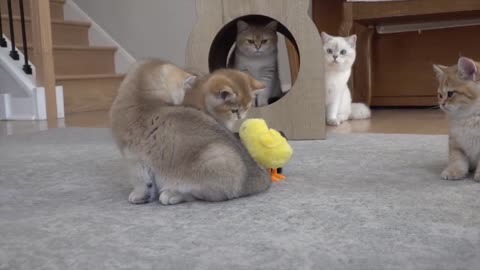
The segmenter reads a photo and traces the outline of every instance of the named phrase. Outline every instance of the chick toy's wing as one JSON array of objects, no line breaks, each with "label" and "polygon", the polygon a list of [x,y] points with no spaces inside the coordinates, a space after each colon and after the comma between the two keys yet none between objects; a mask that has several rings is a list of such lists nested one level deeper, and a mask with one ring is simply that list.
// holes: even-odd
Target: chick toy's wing
[{"label": "chick toy's wing", "polygon": [[264,133],[259,136],[259,140],[262,146],[268,149],[268,156],[262,157],[268,159],[264,161],[266,167],[275,169],[280,167],[284,165],[291,157],[293,153],[292,149],[284,137],[276,130],[270,129],[269,132]]},{"label": "chick toy's wing", "polygon": [[285,138],[281,136],[281,134],[277,131],[273,129],[269,129],[268,132],[265,132],[259,136],[259,140],[261,144],[265,147],[270,148],[274,148],[286,142]]}]

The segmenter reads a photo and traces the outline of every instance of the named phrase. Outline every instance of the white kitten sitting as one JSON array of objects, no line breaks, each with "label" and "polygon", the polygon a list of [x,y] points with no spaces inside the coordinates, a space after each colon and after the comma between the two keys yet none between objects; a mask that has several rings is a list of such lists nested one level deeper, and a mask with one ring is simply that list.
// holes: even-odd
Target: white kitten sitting
[{"label": "white kitten sitting", "polygon": [[327,90],[326,97],[326,106],[327,110],[326,115],[328,125],[336,126],[349,119],[366,119],[371,117],[371,111],[365,104],[359,103],[352,103],[351,94],[347,84],[351,73],[351,69],[356,57],[355,45],[357,37],[354,35],[347,37],[334,37],[322,32],[321,34],[324,45],[325,55],[325,77]]}]

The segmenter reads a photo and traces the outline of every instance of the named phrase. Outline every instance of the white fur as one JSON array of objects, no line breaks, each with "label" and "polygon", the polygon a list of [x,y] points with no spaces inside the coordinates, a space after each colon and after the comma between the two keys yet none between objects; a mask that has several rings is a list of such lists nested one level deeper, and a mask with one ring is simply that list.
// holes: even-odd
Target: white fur
[{"label": "white fur", "polygon": [[326,105],[327,109],[326,116],[328,125],[336,126],[349,119],[365,119],[371,116],[370,109],[364,104],[356,103],[352,104],[352,100],[350,90],[348,86],[348,81],[351,74],[351,69],[356,57],[355,45],[356,39],[356,35],[345,38],[341,37],[334,37],[322,32],[322,38],[324,43],[325,57],[325,75],[327,92],[326,95]]}]

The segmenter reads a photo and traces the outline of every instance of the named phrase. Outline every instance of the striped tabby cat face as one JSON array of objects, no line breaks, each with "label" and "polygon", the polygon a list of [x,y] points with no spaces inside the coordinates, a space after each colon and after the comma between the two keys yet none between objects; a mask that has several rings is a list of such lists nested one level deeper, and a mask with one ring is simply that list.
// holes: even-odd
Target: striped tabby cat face
[{"label": "striped tabby cat face", "polygon": [[450,67],[438,65],[434,65],[434,69],[437,75],[439,81],[438,96],[438,101],[441,109],[446,112],[449,116],[457,117],[471,116],[469,115],[480,113],[480,64],[470,59],[463,57],[461,57],[456,65]]}]

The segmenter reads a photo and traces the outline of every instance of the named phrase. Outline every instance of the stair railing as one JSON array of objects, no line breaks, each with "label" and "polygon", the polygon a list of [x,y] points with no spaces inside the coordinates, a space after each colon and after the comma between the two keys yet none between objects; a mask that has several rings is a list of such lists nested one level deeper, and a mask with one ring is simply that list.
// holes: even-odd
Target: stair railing
[{"label": "stair railing", "polygon": [[[0,49],[8,47],[7,41],[4,37],[5,32],[3,20],[4,16],[1,10],[7,9],[9,35],[7,34],[11,44],[9,56],[16,61],[20,61],[20,56],[18,52],[16,41],[15,31],[19,27],[13,22],[17,20],[14,16],[14,1],[17,1],[20,18],[20,30],[22,39],[23,55],[24,64],[22,68],[25,73],[29,75],[33,73],[32,67],[29,61],[29,48],[33,48],[33,54],[35,62],[35,74],[36,86],[44,88],[45,92],[47,119],[54,125],[56,124],[50,120],[57,120],[56,88],[53,53],[50,6],[50,0],[30,0],[30,11],[31,25],[31,37],[27,37],[25,17],[25,9],[24,0],[7,0],[7,7],[3,6],[0,0]],[[30,43],[28,38],[31,39]]]},{"label": "stair railing", "polygon": [[53,53],[52,34],[50,6],[50,0],[30,0],[31,8],[32,41],[33,49],[33,56],[35,63],[35,69],[37,86],[44,87],[45,91],[47,118],[50,125],[55,126],[57,117],[56,83],[55,76]]},{"label": "stair railing", "polygon": [[[14,23],[13,6],[13,0],[7,0],[7,11],[8,25],[10,44],[10,52],[9,54],[12,59],[16,61],[20,60],[20,56],[18,52],[16,41],[16,34],[15,30],[16,26]],[[24,5],[23,0],[17,0],[18,2],[21,23],[20,28],[22,36],[22,43],[24,50],[24,64],[23,69],[26,74],[31,75],[32,73],[32,68],[29,62],[27,46],[28,43],[26,33],[25,14],[24,9]],[[7,41],[3,36],[4,32],[3,27],[2,20],[0,20],[0,47],[8,47]],[[0,2],[0,15],[3,7],[2,8]]]}]

